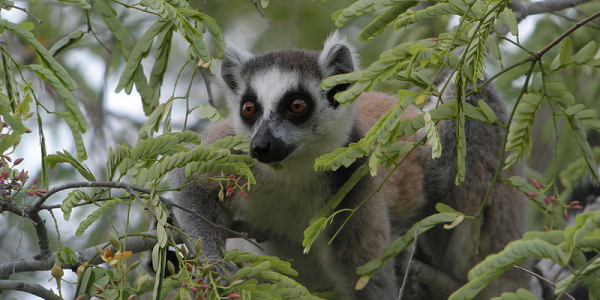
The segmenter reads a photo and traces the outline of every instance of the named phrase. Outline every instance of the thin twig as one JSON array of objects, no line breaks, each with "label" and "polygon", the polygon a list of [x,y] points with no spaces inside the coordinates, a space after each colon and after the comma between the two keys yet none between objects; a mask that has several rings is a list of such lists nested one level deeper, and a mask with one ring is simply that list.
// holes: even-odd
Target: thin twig
[{"label": "thin twig", "polygon": [[547,46],[535,53],[536,57],[540,58],[548,51],[559,43],[565,38],[577,29],[589,22],[598,17],[600,17],[600,11],[599,11],[594,14],[588,17],[577,23],[570,28],[550,43]]},{"label": "thin twig", "polygon": [[3,7],[6,8],[14,8],[21,11],[25,12],[27,15],[35,20],[36,20],[37,23],[40,24],[43,22],[42,20],[36,17],[32,14],[28,12],[28,10],[23,8],[6,3],[3,3]]},{"label": "thin twig", "polygon": [[216,110],[216,104],[212,91],[211,84],[211,80],[209,76],[207,75],[205,70],[203,69],[205,68],[200,68],[200,72],[205,84],[208,96],[209,104],[215,108]]},{"label": "thin twig", "polygon": [[149,208],[146,204],[137,193],[135,193],[131,187],[126,188],[127,192],[134,196],[142,206],[154,216],[154,218],[158,220],[158,218],[155,212]]},{"label": "thin twig", "polygon": [[263,18],[264,16],[265,18],[265,14],[260,6],[255,0],[251,0]]},{"label": "thin twig", "polygon": [[[514,268],[529,274],[543,281],[554,288],[556,288],[556,287],[555,283],[552,282],[540,275],[534,272],[520,266],[516,265],[512,267]],[[574,297],[569,294],[565,292],[564,294],[569,298],[572,300],[576,300]]]},{"label": "thin twig", "polygon": [[398,300],[401,300],[406,284],[410,269],[411,266],[413,262],[414,255],[416,251],[417,245],[418,231],[418,227],[415,231],[415,236],[413,244],[413,248],[412,248],[405,272],[402,284],[399,291]]}]

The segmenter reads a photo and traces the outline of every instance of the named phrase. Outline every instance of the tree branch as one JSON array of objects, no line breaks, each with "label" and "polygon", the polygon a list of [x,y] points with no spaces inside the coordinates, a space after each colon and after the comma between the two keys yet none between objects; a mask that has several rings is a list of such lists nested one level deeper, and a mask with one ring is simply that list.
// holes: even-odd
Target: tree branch
[{"label": "tree branch", "polygon": [[42,285],[27,283],[22,281],[10,280],[0,280],[0,292],[4,290],[16,290],[26,292],[37,296],[44,299],[52,300],[56,300],[63,299],[58,296],[51,290],[49,290],[41,286]]},{"label": "tree branch", "polygon": [[533,2],[513,1],[508,5],[514,12],[518,22],[524,19],[528,16],[537,14],[553,12],[562,10],[576,6],[591,1],[589,0],[548,0],[540,2]]},{"label": "tree branch", "polygon": [[[38,271],[44,271],[51,270],[55,262],[56,255],[52,255],[43,260],[37,260],[31,259],[27,260],[23,260],[0,264],[0,279],[8,278],[12,274],[25,272]],[[157,242],[155,230],[150,232],[142,233],[149,236],[128,236],[125,242],[127,246],[127,250],[136,253],[151,250]],[[97,254],[96,247],[102,248],[104,245],[98,245],[75,252],[75,253],[81,262],[89,262],[93,264],[103,263],[101,257]],[[81,264],[63,264],[61,267],[65,269],[75,269]],[[110,246],[112,252],[115,253],[121,249],[116,249],[112,246]],[[177,235],[174,236],[176,243],[181,243]]]},{"label": "tree branch", "polygon": [[52,255],[52,251],[50,249],[50,242],[47,231],[45,221],[39,215],[37,211],[33,211],[29,208],[25,209],[27,215],[28,215],[34,226],[38,240],[38,244],[40,248],[40,254],[34,257],[35,259],[42,260]]}]

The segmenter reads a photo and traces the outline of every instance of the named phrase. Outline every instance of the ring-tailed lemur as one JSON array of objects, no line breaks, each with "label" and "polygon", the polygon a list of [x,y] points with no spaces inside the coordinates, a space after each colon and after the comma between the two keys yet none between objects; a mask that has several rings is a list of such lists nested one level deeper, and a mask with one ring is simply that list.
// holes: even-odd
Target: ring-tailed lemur
[{"label": "ring-tailed lemur", "polygon": [[[256,161],[252,169],[256,182],[245,197],[234,195],[221,202],[218,197],[220,186],[213,181],[203,181],[186,187],[174,196],[177,201],[218,224],[229,227],[234,220],[243,222],[246,228],[266,234],[269,238],[264,247],[269,254],[292,260],[292,266],[299,271],[298,281],[309,287],[330,286],[344,299],[395,299],[398,289],[391,261],[371,279],[364,289],[354,290],[357,279],[356,268],[379,256],[390,241],[392,227],[395,233],[405,231],[412,222],[432,213],[434,204],[440,201],[468,214],[474,214],[497,166],[503,132],[499,126],[468,120],[465,129],[468,135],[467,180],[457,188],[454,184],[456,169],[455,123],[442,121],[438,128],[444,151],[441,158],[432,160],[424,147],[409,157],[389,180],[381,191],[360,207],[330,245],[325,244],[339,228],[347,215],[340,214],[318,239],[309,254],[304,255],[302,246],[303,232],[314,215],[365,160],[359,160],[349,167],[327,172],[316,172],[313,167],[316,158],[358,140],[398,100],[383,94],[363,94],[356,104],[341,105],[333,98],[334,94],[348,87],[343,85],[328,91],[320,90],[319,85],[323,78],[357,70],[358,63],[352,47],[337,34],[332,34],[321,53],[298,50],[272,52],[256,56],[235,48],[227,48],[222,64],[222,76],[229,90],[228,100],[229,118],[220,122],[204,137],[203,143],[207,144],[229,135],[242,134],[250,144],[250,155]],[[451,232],[432,231],[419,238],[419,259],[445,272],[461,282],[466,281],[466,271],[486,255],[499,250],[509,241],[520,237],[524,229],[526,203],[519,194],[501,182],[495,189],[485,211],[480,240],[476,241],[476,221],[465,222]],[[211,260],[223,257],[225,234],[188,213],[174,208],[176,218],[188,234],[203,237],[202,250]],[[337,209],[354,208],[377,187],[381,179],[366,176],[348,193]],[[479,100],[482,96],[496,112],[500,120],[505,119],[504,108],[495,95],[485,92],[474,96]],[[185,180],[183,169],[173,173],[173,187],[180,187]],[[402,118],[413,118],[421,111],[410,107]],[[405,139],[419,141],[422,132]],[[284,167],[276,172],[271,166],[273,162]],[[506,289],[516,285],[508,278]],[[435,282],[426,288],[435,289]]]}]

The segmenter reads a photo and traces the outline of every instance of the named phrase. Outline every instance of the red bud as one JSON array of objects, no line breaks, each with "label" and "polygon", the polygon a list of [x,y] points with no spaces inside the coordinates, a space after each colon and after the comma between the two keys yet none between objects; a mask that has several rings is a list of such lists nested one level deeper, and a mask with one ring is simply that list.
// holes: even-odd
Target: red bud
[{"label": "red bud", "polygon": [[15,166],[20,164],[23,160],[23,158],[19,158],[15,160],[14,165]]}]

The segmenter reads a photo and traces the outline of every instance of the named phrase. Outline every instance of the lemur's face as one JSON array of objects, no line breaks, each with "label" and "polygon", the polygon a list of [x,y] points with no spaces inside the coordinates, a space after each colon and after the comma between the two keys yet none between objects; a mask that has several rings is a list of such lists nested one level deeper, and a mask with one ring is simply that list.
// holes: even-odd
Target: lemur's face
[{"label": "lemur's face", "polygon": [[352,55],[348,47],[336,43],[332,49],[325,49],[328,53],[322,54],[297,50],[273,52],[258,56],[253,56],[235,49],[227,50],[222,67],[222,77],[233,93],[228,99],[230,112],[235,133],[244,135],[250,143],[250,156],[262,163],[281,163],[285,166],[289,162],[302,162],[311,163],[317,157],[345,144],[353,124],[354,106],[341,106],[333,99],[333,95],[346,87],[325,91],[319,88],[320,81],[327,76],[353,71]]}]

